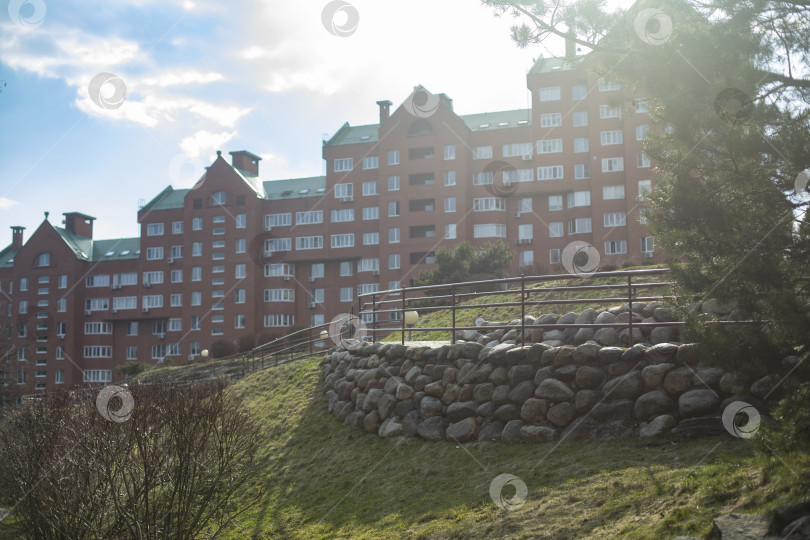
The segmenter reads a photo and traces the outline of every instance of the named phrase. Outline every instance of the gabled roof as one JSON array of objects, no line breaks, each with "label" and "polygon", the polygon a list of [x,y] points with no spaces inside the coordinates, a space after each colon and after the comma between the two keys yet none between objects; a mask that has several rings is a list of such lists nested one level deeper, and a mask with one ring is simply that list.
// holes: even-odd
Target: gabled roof
[{"label": "gabled roof", "polygon": [[13,266],[13,260],[16,255],[20,250],[12,248],[10,244],[0,252],[0,268],[9,268]]},{"label": "gabled roof", "polygon": [[318,176],[314,177],[267,181],[263,182],[264,194],[265,199],[269,200],[274,199],[292,199],[308,197],[320,197],[324,196],[326,187],[326,176]]},{"label": "gabled roof", "polygon": [[92,239],[76,234],[60,227],[53,226],[53,229],[60,235],[67,245],[74,253],[78,259],[86,261],[91,260],[92,252]]},{"label": "gabled roof", "polygon": [[168,186],[142,208],[139,210],[139,214],[148,212],[154,210],[179,209],[183,208],[184,199],[186,195],[190,190],[188,189],[175,189],[170,186]]},{"label": "gabled roof", "polygon": [[262,180],[257,176],[241,169],[234,167],[229,164],[234,171],[239,175],[258,196],[262,197],[265,193]]},{"label": "gabled roof", "polygon": [[351,127],[347,121],[329,140],[324,142],[325,146],[343,145],[372,142],[377,142],[379,139],[379,124],[374,124],[357,126]]},{"label": "gabled roof", "polygon": [[519,109],[515,110],[465,115],[460,117],[465,123],[471,131],[485,131],[526,126],[531,124],[531,109]]},{"label": "gabled roof", "polygon": [[92,261],[133,260],[140,258],[140,238],[134,237],[132,238],[126,238],[102,240],[96,240],[92,242]]}]

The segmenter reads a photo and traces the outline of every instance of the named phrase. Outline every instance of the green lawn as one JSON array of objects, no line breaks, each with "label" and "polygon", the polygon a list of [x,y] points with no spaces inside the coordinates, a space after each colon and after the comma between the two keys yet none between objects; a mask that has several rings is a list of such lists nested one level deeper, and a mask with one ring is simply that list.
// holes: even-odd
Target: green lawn
[{"label": "green lawn", "polygon": [[[415,439],[385,439],[347,429],[327,412],[316,358],[257,372],[237,382],[230,390],[243,397],[262,424],[265,440],[259,457],[264,469],[253,485],[266,490],[260,504],[248,511],[228,534],[233,538],[494,538],[672,538],[680,534],[705,535],[714,516],[734,510],[755,513],[807,497],[801,486],[810,485],[810,457],[806,454],[771,456],[758,453],[752,441],[723,436],[688,441],[672,440],[643,441],[635,438],[610,441],[574,441],[540,444],[470,443],[460,448],[451,443],[430,443]],[[498,508],[488,496],[491,480],[503,472],[518,475],[528,486],[528,499],[521,509],[509,512]]]}]

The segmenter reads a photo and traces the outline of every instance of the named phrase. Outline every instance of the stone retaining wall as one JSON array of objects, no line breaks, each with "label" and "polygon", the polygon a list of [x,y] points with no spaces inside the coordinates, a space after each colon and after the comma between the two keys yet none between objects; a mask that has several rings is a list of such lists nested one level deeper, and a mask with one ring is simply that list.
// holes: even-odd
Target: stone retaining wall
[{"label": "stone retaining wall", "polygon": [[[720,417],[723,407],[734,401],[745,401],[764,411],[762,401],[782,378],[776,373],[752,382],[703,364],[700,345],[671,342],[639,344],[632,347],[606,346],[591,337],[576,345],[565,345],[554,330],[527,328],[527,338],[547,338],[543,342],[518,345],[520,320],[508,323],[516,328],[463,336],[474,339],[436,348],[404,346],[390,343],[353,343],[345,350],[333,350],[323,362],[324,386],[329,411],[346,425],[385,437],[402,435],[432,440],[451,440],[459,443],[472,440],[547,441],[565,437],[611,438],[631,435],[652,436],[671,431],[686,436],[724,432]],[[580,319],[582,315],[570,314],[558,319]],[[569,333],[571,340],[582,335],[582,330]],[[593,321],[602,314],[586,313]],[[671,337],[672,327],[664,327]],[[784,360],[788,367],[793,356]]]}]

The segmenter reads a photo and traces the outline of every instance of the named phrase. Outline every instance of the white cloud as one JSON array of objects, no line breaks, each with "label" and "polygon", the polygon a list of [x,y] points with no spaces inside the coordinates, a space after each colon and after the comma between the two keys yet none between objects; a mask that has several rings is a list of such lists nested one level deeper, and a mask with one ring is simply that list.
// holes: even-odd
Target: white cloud
[{"label": "white cloud", "polygon": [[190,158],[209,157],[213,155],[216,150],[220,149],[237,134],[234,132],[226,132],[214,133],[204,130],[196,132],[194,135],[185,138],[180,142],[180,146],[186,156]]},{"label": "white cloud", "polygon": [[206,84],[224,80],[223,74],[212,72],[205,73],[195,70],[187,70],[185,71],[165,71],[154,76],[146,77],[137,80],[137,84],[142,85],[163,87],[194,84]]},{"label": "white cloud", "polygon": [[14,200],[9,199],[5,197],[0,197],[0,210],[7,210],[19,204],[19,202]]}]

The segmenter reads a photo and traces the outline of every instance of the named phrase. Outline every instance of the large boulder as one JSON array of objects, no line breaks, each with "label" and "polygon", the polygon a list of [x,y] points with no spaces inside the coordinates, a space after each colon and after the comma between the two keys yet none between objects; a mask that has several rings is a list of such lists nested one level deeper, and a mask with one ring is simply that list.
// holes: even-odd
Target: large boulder
[{"label": "large boulder", "polygon": [[460,443],[462,443],[471,440],[475,437],[476,429],[476,423],[475,418],[470,417],[452,424],[446,429],[446,439]]},{"label": "large boulder", "polygon": [[490,418],[494,415],[495,407],[492,401],[489,401],[478,406],[476,410],[476,416],[484,418]]},{"label": "large boulder", "polygon": [[546,414],[548,420],[555,425],[559,427],[564,427],[568,425],[575,416],[575,408],[571,403],[565,402],[557,404],[550,408],[548,410]]},{"label": "large boulder", "polygon": [[670,343],[677,340],[678,334],[678,326],[660,326],[658,327],[654,327],[651,333],[650,340],[653,345],[666,343]]},{"label": "large boulder", "polygon": [[386,437],[399,436],[403,434],[403,426],[401,420],[397,417],[389,418],[382,423],[378,431],[378,435],[382,437]]},{"label": "large boulder", "polygon": [[482,426],[477,437],[479,442],[488,441],[500,441],[504,426],[503,422],[497,421],[493,421]]},{"label": "large boulder", "polygon": [[781,377],[777,374],[770,374],[754,382],[751,386],[751,394],[758,398],[763,399],[770,396],[781,380]]},{"label": "large boulder", "polygon": [[495,365],[506,365],[506,352],[515,347],[513,343],[504,342],[497,345],[490,350],[486,360]]},{"label": "large boulder", "polygon": [[622,400],[617,402],[609,403],[602,402],[595,404],[591,410],[590,416],[597,422],[620,421],[632,422],[635,420],[634,409],[634,402],[629,400]]},{"label": "large boulder", "polygon": [[461,387],[456,384],[449,384],[446,388],[441,399],[443,404],[448,405],[452,403],[458,399],[460,395],[461,391]]},{"label": "large boulder", "polygon": [[679,346],[671,343],[660,343],[646,349],[645,354],[646,359],[650,364],[673,363],[676,359],[677,353]]},{"label": "large boulder", "polygon": [[625,354],[626,349],[619,347],[602,347],[598,352],[598,356],[599,362],[603,365],[608,365],[617,361]]},{"label": "large boulder", "polygon": [[675,426],[677,422],[673,416],[668,414],[663,414],[652,419],[649,423],[643,422],[640,427],[639,434],[642,437],[654,437],[669,433]]},{"label": "large boulder", "polygon": [[445,421],[443,417],[439,416],[435,416],[424,420],[418,425],[417,432],[419,436],[428,441],[439,441],[444,439],[445,431]]},{"label": "large boulder", "polygon": [[580,345],[584,343],[593,339],[595,335],[595,330],[592,328],[578,328],[573,338],[573,345]]},{"label": "large boulder", "polygon": [[501,405],[505,404],[509,402],[509,393],[513,387],[507,384],[502,384],[504,385],[497,386],[494,391],[492,396],[492,400],[493,404],[497,407]]},{"label": "large boulder", "polygon": [[645,393],[636,400],[634,408],[636,418],[643,421],[647,421],[655,417],[673,412],[675,408],[675,401],[663,390],[659,389]]},{"label": "large boulder", "polygon": [[508,376],[509,382],[513,387],[525,381],[530,381],[534,378],[535,370],[529,365],[514,365],[508,372]]},{"label": "large boulder", "polygon": [[499,386],[508,383],[508,370],[504,367],[496,367],[492,372],[489,377],[489,379],[495,386]]},{"label": "large boulder", "polygon": [[687,368],[676,368],[667,373],[664,379],[664,389],[672,395],[674,396],[678,396],[692,388],[692,372]]},{"label": "large boulder", "polygon": [[378,431],[380,424],[380,419],[377,410],[373,410],[367,414],[364,418],[363,423],[365,431],[371,433],[375,433]]},{"label": "large boulder", "polygon": [[424,391],[426,395],[440,399],[444,392],[444,387],[440,381],[436,381],[425,385]]},{"label": "large boulder", "polygon": [[501,437],[504,442],[514,442],[519,440],[520,435],[520,431],[523,426],[523,421],[518,419],[507,421],[503,429]]},{"label": "large boulder", "polygon": [[509,403],[501,406],[496,409],[493,416],[495,419],[506,423],[507,422],[521,418],[521,409],[517,405]]},{"label": "large boulder", "polygon": [[492,383],[482,383],[475,386],[473,393],[473,398],[476,402],[481,403],[489,402],[492,398],[493,393],[495,389],[495,385]]},{"label": "large boulder", "polygon": [[544,422],[546,412],[548,409],[548,403],[545,399],[530,398],[522,405],[520,412],[520,417],[528,424],[539,424]]},{"label": "large boulder", "polygon": [[603,346],[616,346],[619,342],[619,334],[615,328],[609,327],[601,328],[596,331],[593,339],[598,343]]},{"label": "large boulder", "polygon": [[588,412],[599,400],[599,393],[595,390],[584,389],[577,392],[574,399],[574,403],[575,409],[578,415],[581,415]]},{"label": "large boulder", "polygon": [[521,405],[528,399],[534,395],[535,387],[531,380],[526,380],[515,386],[508,394],[508,399],[515,404]]},{"label": "large boulder", "polygon": [[677,361],[685,365],[694,366],[701,362],[703,354],[702,348],[700,344],[692,343],[687,344],[683,344],[679,346],[676,356]]},{"label": "large boulder", "polygon": [[588,366],[580,366],[576,372],[575,382],[577,387],[584,389],[591,389],[598,388],[605,381],[605,376],[604,371],[596,367]]},{"label": "large boulder", "polygon": [[426,419],[437,416],[441,416],[443,412],[443,404],[439,399],[430,396],[426,396],[421,399],[419,410],[423,419]]},{"label": "large boulder", "polygon": [[576,364],[584,365],[585,364],[595,364],[598,357],[598,353],[601,348],[599,344],[592,342],[586,343],[582,342],[573,352],[573,359]]},{"label": "large boulder", "polygon": [[544,426],[527,426],[525,425],[521,427],[519,432],[521,440],[525,442],[546,442],[554,440],[557,438],[557,430]]},{"label": "large boulder", "polygon": [[607,401],[616,401],[628,399],[636,400],[643,392],[644,384],[640,371],[634,371],[622,376],[618,377],[609,381],[603,386],[602,391]]},{"label": "large boulder", "polygon": [[560,402],[573,400],[574,392],[565,383],[553,378],[543,380],[535,391],[535,397],[548,400],[554,402]]},{"label": "large boulder", "polygon": [[711,415],[717,413],[721,401],[719,397],[714,391],[706,389],[698,389],[689,391],[681,395],[678,402],[678,408],[681,418],[690,418]]},{"label": "large boulder", "polygon": [[445,414],[447,421],[452,423],[457,422],[463,419],[475,416],[478,405],[475,401],[469,401],[465,402],[458,402],[450,404],[447,408]]},{"label": "large boulder", "polygon": [[667,373],[674,368],[674,364],[664,363],[662,364],[655,364],[644,367],[642,371],[642,376],[644,380],[645,386],[648,390],[656,389],[662,386]]}]

